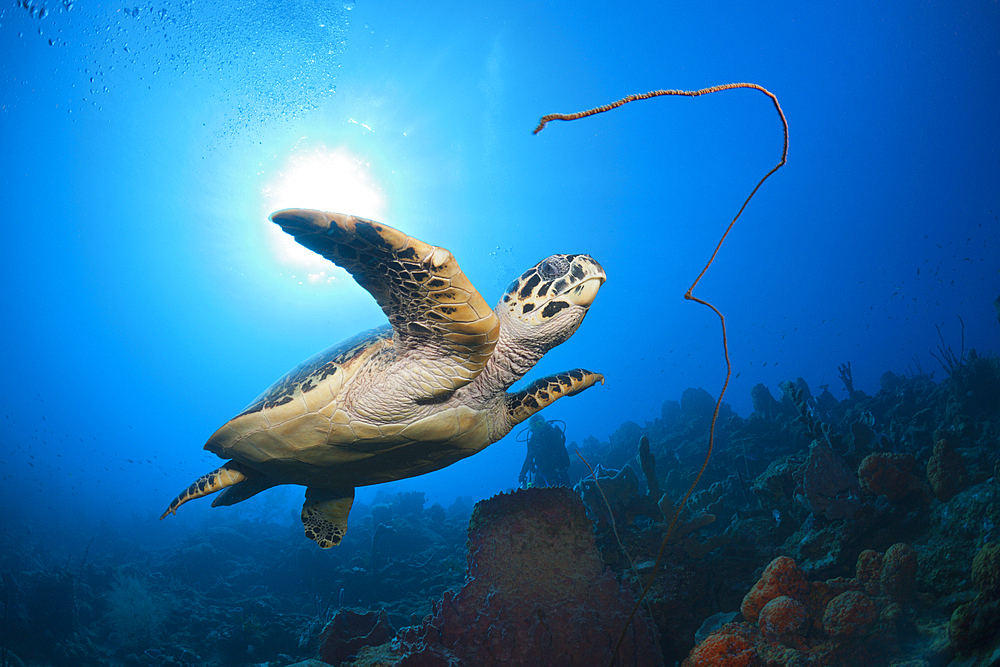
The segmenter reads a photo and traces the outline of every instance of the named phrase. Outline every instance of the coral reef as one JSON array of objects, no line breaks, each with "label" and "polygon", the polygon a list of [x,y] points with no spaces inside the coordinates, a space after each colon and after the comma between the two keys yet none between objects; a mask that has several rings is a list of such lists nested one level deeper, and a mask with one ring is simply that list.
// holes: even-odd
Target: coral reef
[{"label": "coral reef", "polygon": [[740,608],[743,617],[750,622],[756,622],[761,611],[769,602],[780,597],[785,597],[797,600],[803,600],[808,597],[809,589],[809,584],[803,572],[791,558],[782,556],[773,560],[765,569],[759,580],[744,598]]},{"label": "coral reef", "polygon": [[781,411],[781,405],[774,398],[767,387],[763,383],[759,383],[751,389],[751,400],[754,412],[764,419],[773,419],[777,417]]},{"label": "coral reef", "polygon": [[911,454],[878,452],[868,455],[861,463],[858,470],[858,476],[865,491],[876,496],[885,496],[890,503],[921,503],[926,504],[929,500],[927,488],[915,475],[916,463]]},{"label": "coral reef", "polygon": [[961,605],[952,613],[949,626],[949,636],[953,646],[962,655],[980,654],[989,656],[1000,644],[1000,633],[996,632],[1000,624],[1000,543],[990,543],[983,546],[972,562],[972,579],[977,591],[975,598],[971,601]]},{"label": "coral reef", "polygon": [[[605,572],[583,504],[574,492],[560,487],[514,491],[477,503],[469,528],[467,581],[458,593],[447,592],[421,624],[400,632],[401,667],[412,665],[442,665],[451,662],[480,665],[592,665],[610,661],[611,653],[635,600],[627,586],[620,584],[612,572]],[[640,608],[628,631],[617,658],[620,665],[662,665],[656,630]]]},{"label": "coral reef", "polygon": [[760,611],[758,621],[761,632],[768,641],[786,643],[791,643],[809,618],[806,608],[799,600],[786,596],[779,596],[769,601]]},{"label": "coral reef", "polygon": [[635,502],[643,496],[639,494],[639,478],[631,466],[626,466],[620,470],[606,469],[599,465],[595,470],[591,478],[582,480],[576,485],[575,489],[582,499],[590,515],[601,524],[607,523],[614,519],[623,523],[630,523],[637,511],[641,512],[655,513],[655,505],[651,511],[648,503]]},{"label": "coral reef", "polygon": [[663,403],[657,417],[645,423],[625,422],[607,438],[587,437],[580,448],[595,470],[574,458],[574,489],[537,489],[498,496],[475,506],[472,498],[432,504],[422,492],[378,492],[371,506],[356,504],[344,543],[329,552],[300,543],[296,502],[291,529],[281,509],[261,504],[258,512],[217,514],[194,532],[165,541],[139,519],[106,522],[60,541],[80,547],[69,558],[8,521],[0,532],[0,598],[5,616],[7,664],[48,666],[205,667],[281,666],[321,655],[333,665],[411,667],[468,664],[606,664],[640,590],[650,586],[634,626],[629,627],[618,664],[831,667],[862,665],[985,667],[999,655],[1000,593],[1000,361],[972,350],[952,352],[942,344],[938,351],[945,376],[882,372],[874,396],[856,389],[849,365],[840,367],[848,397],[838,401],[824,384],[814,393],[803,378],[782,384],[780,393],[759,384],[750,391],[755,411],[744,419],[722,405],[713,455],[698,486],[680,507],[704,459],[713,397],[699,388]]},{"label": "coral reef", "polygon": [[792,476],[797,485],[794,492],[795,498],[811,512],[822,515],[828,519],[851,519],[861,506],[861,489],[857,477],[826,442],[812,441],[807,460]]},{"label": "coral reef", "polygon": [[118,577],[113,583],[107,596],[109,624],[122,637],[122,641],[133,645],[137,648],[150,646],[157,638],[167,610],[161,599],[153,594],[145,582],[139,577],[127,575]]},{"label": "coral reef", "polygon": [[[898,650],[902,608],[893,596],[907,596],[912,589],[916,565],[915,553],[909,544],[896,544],[884,553],[866,552],[858,559],[856,576],[810,583],[793,559],[781,556],[771,562],[740,605],[745,622],[727,624],[711,633],[694,648],[684,663],[684,667],[698,667],[716,664],[765,665],[772,667],[808,665],[815,667],[886,663]],[[725,662],[733,657],[737,662]]]},{"label": "coral reef", "polygon": [[954,444],[955,435],[948,431],[936,431],[935,436],[935,443],[933,453],[927,463],[927,477],[936,498],[942,502],[946,502],[965,489],[968,483],[967,472],[963,461]]},{"label": "coral reef", "polygon": [[717,534],[701,540],[695,533],[716,521],[716,515],[705,512],[700,512],[693,514],[687,510],[680,510],[671,500],[668,495],[664,493],[659,502],[659,508],[666,520],[663,529],[667,529],[676,515],[677,521],[673,533],[669,536],[668,544],[678,544],[690,558],[701,558],[717,548],[727,543],[730,539],[727,534]]},{"label": "coral reef", "polygon": [[791,456],[786,456],[771,461],[767,468],[755,479],[751,487],[759,505],[764,509],[774,511],[790,507],[792,501],[795,496],[795,491],[798,486],[795,480],[796,473],[801,470],[802,462]]},{"label": "coral reef", "polygon": [[647,484],[647,494],[653,498],[659,498],[661,493],[656,475],[655,464],[655,459],[650,450],[649,439],[644,435],[640,437],[639,450],[639,455],[640,465],[645,477]]},{"label": "coral reef", "polygon": [[753,631],[744,624],[731,623],[712,633],[694,648],[681,667],[764,667],[764,662],[755,649]]},{"label": "coral reef", "polygon": [[831,637],[837,639],[855,638],[867,635],[874,625],[878,617],[878,609],[872,599],[863,593],[856,591],[846,591],[837,596],[827,603],[822,619],[823,630]]},{"label": "coral reef", "polygon": [[323,662],[333,665],[339,665],[358,653],[362,647],[380,645],[390,641],[395,632],[384,609],[380,611],[357,612],[350,609],[340,609],[322,632],[320,639],[320,657]]},{"label": "coral reef", "polygon": [[896,602],[909,602],[913,595],[918,562],[916,551],[909,544],[899,543],[888,548],[882,558],[881,569],[879,580],[880,593]]}]

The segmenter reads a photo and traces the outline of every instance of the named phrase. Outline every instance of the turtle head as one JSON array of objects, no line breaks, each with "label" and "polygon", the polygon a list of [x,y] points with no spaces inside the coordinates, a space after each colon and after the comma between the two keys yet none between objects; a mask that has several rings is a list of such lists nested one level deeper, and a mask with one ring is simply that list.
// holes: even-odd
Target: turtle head
[{"label": "turtle head", "polygon": [[585,254],[573,255],[557,254],[546,258],[524,273],[509,286],[497,308],[498,314],[503,313],[501,320],[519,344],[540,348],[543,353],[567,340],[578,329],[606,276],[604,270],[593,258]]}]

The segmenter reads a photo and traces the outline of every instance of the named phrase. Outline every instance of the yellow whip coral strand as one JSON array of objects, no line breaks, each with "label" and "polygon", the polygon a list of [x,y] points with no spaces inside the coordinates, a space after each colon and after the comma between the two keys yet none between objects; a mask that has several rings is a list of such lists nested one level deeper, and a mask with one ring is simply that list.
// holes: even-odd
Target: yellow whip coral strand
[{"label": "yellow whip coral strand", "polygon": [[[552,120],[572,121],[605,112],[630,102],[664,96],[678,96],[695,97],[731,89],[746,88],[760,91],[771,99],[782,123],[784,140],[781,159],[755,186],[723,234],[705,266],[684,295],[684,299],[694,301],[711,309],[720,319],[724,355],[727,370],[725,380],[717,401],[711,422],[709,444],[704,461],[696,477],[679,506],[664,536],[649,580],[635,604],[622,632],[615,650],[616,657],[633,617],[650,589],[659,569],[665,548],[675,528],[681,512],[704,472],[710,459],[714,446],[714,432],[723,397],[730,381],[732,367],[728,349],[725,321],[723,314],[709,302],[694,296],[693,291],[714,261],[723,243],[744,210],[763,183],[774,173],[786,163],[789,142],[787,121],[776,96],[762,86],[752,83],[731,83],[692,91],[678,90],[660,90],[631,95],[606,105],[571,114],[550,114],[543,116],[533,133],[538,134]],[[610,664],[615,665],[615,656]]]}]

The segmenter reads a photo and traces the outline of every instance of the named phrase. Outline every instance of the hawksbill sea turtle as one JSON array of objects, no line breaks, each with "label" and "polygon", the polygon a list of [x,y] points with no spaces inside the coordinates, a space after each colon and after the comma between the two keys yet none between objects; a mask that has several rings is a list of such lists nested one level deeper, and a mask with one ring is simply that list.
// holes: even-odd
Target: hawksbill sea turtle
[{"label": "hawksbill sea turtle", "polygon": [[390,324],[356,335],[317,354],[290,371],[212,435],[203,448],[229,461],[198,479],[172,501],[161,519],[188,501],[220,491],[212,506],[233,505],[277,484],[298,484],[307,487],[301,515],[306,535],[324,549],[341,543],[357,487],[404,479],[437,470],[476,453],[503,437],[516,425],[563,396],[574,395],[604,380],[601,374],[578,369],[543,377],[518,392],[507,392],[547,351],[569,339],[580,325],[606,276],[601,266],[587,254],[552,255],[525,272],[510,285],[494,310],[467,279],[450,251],[421,242],[387,225],[354,216],[301,209],[275,211],[269,218],[303,245],[345,269],[374,297],[387,316]]}]

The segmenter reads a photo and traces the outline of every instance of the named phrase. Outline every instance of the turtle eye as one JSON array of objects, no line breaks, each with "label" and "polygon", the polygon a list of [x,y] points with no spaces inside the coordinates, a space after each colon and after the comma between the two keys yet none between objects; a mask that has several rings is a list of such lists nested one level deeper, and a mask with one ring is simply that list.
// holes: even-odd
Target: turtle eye
[{"label": "turtle eye", "polygon": [[543,261],[538,268],[538,272],[541,277],[546,280],[551,280],[564,274],[567,267],[567,261],[562,257],[558,256],[554,256]]}]

